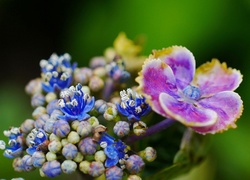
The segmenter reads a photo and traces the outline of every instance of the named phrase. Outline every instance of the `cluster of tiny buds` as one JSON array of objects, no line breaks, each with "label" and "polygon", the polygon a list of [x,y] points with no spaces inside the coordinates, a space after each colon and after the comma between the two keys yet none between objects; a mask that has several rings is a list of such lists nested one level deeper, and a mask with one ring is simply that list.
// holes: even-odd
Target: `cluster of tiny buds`
[{"label": "cluster of tiny buds", "polygon": [[[146,124],[139,119],[150,111],[149,105],[145,102],[145,98],[131,89],[124,90],[120,92],[120,97],[114,97],[113,101],[100,99],[95,100],[95,96],[89,96],[101,91],[107,83],[107,78],[115,83],[122,82],[129,77],[129,73],[125,69],[124,61],[120,58],[116,59],[110,63],[106,63],[105,58],[97,58],[92,60],[90,68],[77,68],[69,63],[71,59],[70,55],[66,53],[60,57],[53,53],[48,60],[41,60],[40,65],[42,72],[42,77],[30,81],[25,90],[31,97],[31,104],[34,109],[32,115],[33,119],[27,119],[22,123],[20,127],[13,127],[6,131],[4,131],[4,135],[9,138],[8,145],[0,139],[0,149],[5,150],[4,156],[13,159],[13,167],[15,171],[22,172],[28,172],[38,168],[41,176],[52,178],[64,173],[71,174],[79,169],[83,173],[95,177],[103,176],[108,180],[116,180],[123,179],[124,175],[130,180],[141,180],[139,175],[145,166],[145,161],[150,162],[156,158],[156,153],[154,149],[150,147],[138,153],[131,150],[121,139],[129,135],[131,131],[138,136],[144,134],[147,128]],[[109,133],[106,123],[113,121],[113,128]],[[71,83],[81,82],[73,86]],[[114,134],[114,137],[108,134]]]}]

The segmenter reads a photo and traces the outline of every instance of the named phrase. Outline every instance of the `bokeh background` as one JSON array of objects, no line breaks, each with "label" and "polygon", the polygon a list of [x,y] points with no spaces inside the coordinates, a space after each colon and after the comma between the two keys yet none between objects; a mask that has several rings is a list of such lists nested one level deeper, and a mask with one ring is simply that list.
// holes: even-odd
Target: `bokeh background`
[{"label": "bokeh background", "polygon": [[[243,115],[237,123],[239,128],[212,136],[212,147],[207,161],[199,167],[195,168],[190,174],[181,177],[178,179],[205,179],[209,180],[218,179],[223,180],[250,179],[249,165],[250,161],[249,131],[250,125],[249,117],[250,81],[250,0],[237,1],[233,0],[212,0],[208,1],[188,0],[145,0],[113,0],[99,1],[95,0],[89,1],[80,0],[64,1],[34,1],[0,0],[0,58],[1,62],[0,69],[0,132],[13,125],[18,127],[24,119],[31,118],[32,110],[29,97],[24,92],[25,85],[32,79],[40,76],[39,60],[48,58],[53,53],[61,54],[67,52],[71,54],[73,61],[77,61],[80,66],[88,65],[89,60],[94,56],[102,55],[105,48],[112,46],[113,41],[121,31],[125,32],[129,38],[134,39],[144,37],[144,55],[149,55],[152,49],[159,49],[173,45],[183,45],[192,51],[197,61],[197,66],[214,58],[227,62],[228,66],[240,69],[243,75],[243,82],[237,90],[244,102],[244,110]],[[42,179],[37,171],[28,173],[15,173],[11,166],[12,161],[1,156],[0,161],[0,178],[10,179],[16,177],[22,177],[26,179]],[[73,176],[62,176],[58,179],[67,179]],[[1,132],[0,139],[6,139]]]}]

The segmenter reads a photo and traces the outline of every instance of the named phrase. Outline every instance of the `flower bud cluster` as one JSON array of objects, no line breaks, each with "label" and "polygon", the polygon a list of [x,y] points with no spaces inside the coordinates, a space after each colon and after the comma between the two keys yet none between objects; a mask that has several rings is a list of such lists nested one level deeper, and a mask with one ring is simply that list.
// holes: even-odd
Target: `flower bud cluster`
[{"label": "flower bud cluster", "polygon": [[[146,115],[150,110],[149,105],[145,102],[145,98],[129,89],[123,92],[121,84],[130,77],[130,73],[126,71],[124,62],[121,56],[115,55],[109,63],[106,57],[97,57],[92,59],[89,67],[77,68],[75,62],[72,66],[70,62],[71,58],[67,53],[61,56],[54,54],[47,60],[41,60],[40,64],[42,73],[41,77],[30,81],[24,90],[31,96],[31,104],[34,109],[31,119],[27,119],[18,127],[13,127],[3,133],[10,140],[7,144],[4,141],[0,140],[0,149],[4,149],[4,156],[13,159],[13,168],[19,172],[28,172],[38,168],[42,177],[47,177],[52,178],[58,176],[63,173],[68,174],[72,174],[78,170],[93,177],[105,176],[109,180],[118,180],[124,178],[125,174],[130,179],[140,179],[139,174],[143,170],[146,161],[150,162],[155,159],[155,153],[151,148],[137,154],[135,150],[132,151],[123,139],[132,132],[138,135],[145,133],[146,128],[146,124],[141,121],[141,117]],[[121,99],[117,96],[108,97],[106,96],[111,89],[112,94],[118,94],[121,90]],[[119,101],[120,104],[115,104]]]}]

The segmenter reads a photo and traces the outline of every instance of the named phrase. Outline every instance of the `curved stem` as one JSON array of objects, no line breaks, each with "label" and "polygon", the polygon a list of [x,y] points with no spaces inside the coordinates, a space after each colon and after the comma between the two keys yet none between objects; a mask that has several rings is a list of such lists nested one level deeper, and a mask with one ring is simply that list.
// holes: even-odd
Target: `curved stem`
[{"label": "curved stem", "polygon": [[112,93],[114,88],[114,84],[113,80],[109,78],[109,79],[106,80],[105,89],[104,87],[103,95],[103,99],[107,101],[110,97],[110,96]]},{"label": "curved stem", "polygon": [[146,133],[140,136],[134,135],[129,136],[126,141],[127,144],[132,144],[137,141],[144,138],[145,137],[149,136],[165,129],[169,127],[175,122],[176,122],[175,120],[171,119],[166,119],[150,127],[146,130]]}]

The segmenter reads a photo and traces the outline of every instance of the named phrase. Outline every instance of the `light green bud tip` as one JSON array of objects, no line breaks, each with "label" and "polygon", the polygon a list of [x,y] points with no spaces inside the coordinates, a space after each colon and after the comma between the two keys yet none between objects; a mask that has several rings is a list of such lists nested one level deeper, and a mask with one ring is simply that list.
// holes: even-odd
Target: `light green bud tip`
[{"label": "light green bud tip", "polygon": [[49,151],[53,153],[56,153],[60,151],[62,147],[62,145],[60,141],[54,140],[50,142],[48,146]]},{"label": "light green bud tip", "polygon": [[62,171],[66,174],[71,174],[76,171],[77,167],[77,165],[74,161],[70,160],[65,160],[61,165],[61,167]]},{"label": "light green bud tip", "polygon": [[145,123],[141,121],[137,121],[139,122],[135,122],[133,125],[133,131],[135,135],[140,136],[146,133],[147,127]]},{"label": "light green bud tip", "polygon": [[96,161],[100,162],[104,162],[106,160],[106,156],[104,152],[105,151],[99,150],[101,151],[97,151],[94,156],[95,160]]},{"label": "light green bud tip", "polygon": [[68,136],[67,139],[69,143],[75,144],[79,142],[80,141],[80,137],[78,133],[74,131],[71,131]]},{"label": "light green bud tip", "polygon": [[79,167],[80,171],[81,171],[86,174],[88,174],[90,166],[90,162],[86,161],[82,161],[79,165]]},{"label": "light green bud tip", "polygon": [[118,112],[116,108],[114,107],[108,107],[104,113],[103,115],[106,120],[111,121],[115,121],[119,119]]},{"label": "light green bud tip", "polygon": [[57,155],[55,153],[49,152],[46,154],[46,157],[47,161],[52,161],[57,159]]}]

